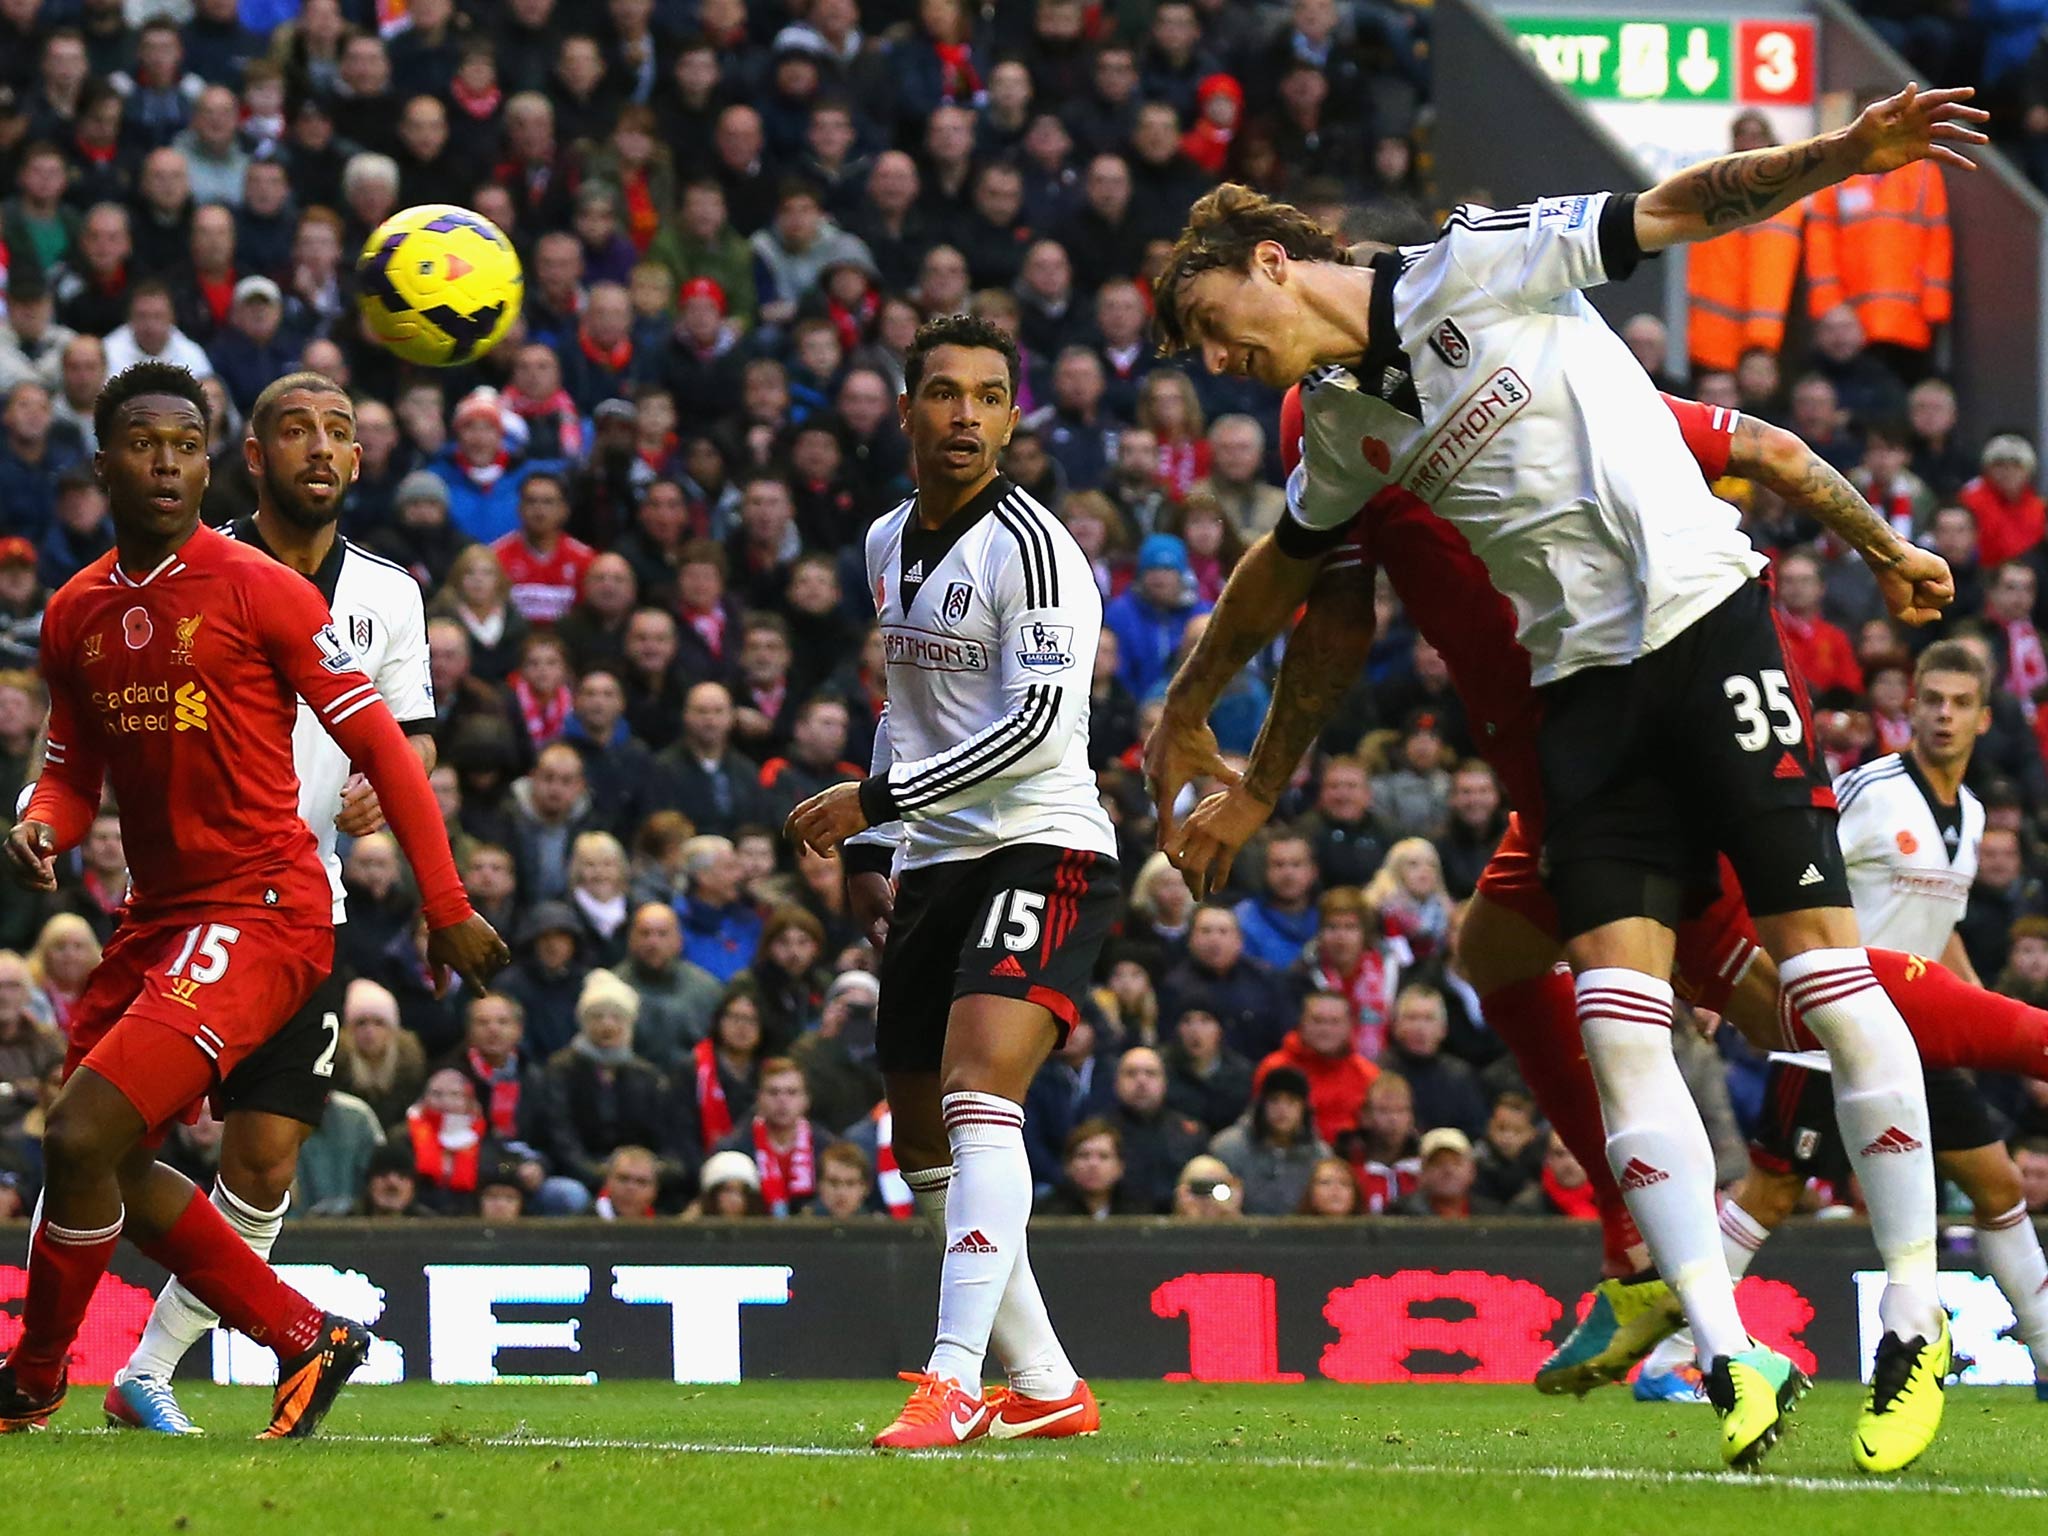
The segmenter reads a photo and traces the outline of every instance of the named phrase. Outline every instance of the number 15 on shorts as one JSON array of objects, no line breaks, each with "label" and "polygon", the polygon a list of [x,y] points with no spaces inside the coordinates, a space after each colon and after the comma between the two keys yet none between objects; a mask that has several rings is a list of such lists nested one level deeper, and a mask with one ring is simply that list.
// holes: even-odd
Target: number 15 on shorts
[{"label": "number 15 on shorts", "polygon": [[991,903],[978,943],[980,949],[993,949],[999,938],[1008,950],[1021,953],[1030,949],[1039,941],[1042,931],[1042,916],[1047,900],[1045,893],[1019,889],[997,892]]},{"label": "number 15 on shorts", "polygon": [[1722,690],[1733,706],[1737,727],[1735,742],[1743,751],[1752,752],[1763,750],[1773,739],[1786,748],[1800,743],[1803,733],[1803,720],[1786,673],[1777,669],[1763,669],[1755,679],[1739,673],[1725,678]]}]

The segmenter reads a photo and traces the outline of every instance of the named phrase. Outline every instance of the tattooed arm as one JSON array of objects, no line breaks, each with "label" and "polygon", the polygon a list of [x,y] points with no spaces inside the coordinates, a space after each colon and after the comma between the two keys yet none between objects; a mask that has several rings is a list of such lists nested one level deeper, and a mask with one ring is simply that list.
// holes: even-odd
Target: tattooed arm
[{"label": "tattooed arm", "polygon": [[1874,573],[1892,616],[1914,626],[1931,622],[1954,600],[1953,579],[1944,559],[1901,538],[1840,473],[1795,434],[1745,415],[1731,438],[1728,472],[1760,483],[1819,522],[1862,557]]},{"label": "tattooed arm", "polygon": [[1868,107],[1848,127],[1798,143],[1729,155],[1698,163],[1665,179],[1636,199],[1633,230],[1642,251],[1655,251],[1759,222],[1811,194],[1855,175],[1886,172],[1924,158],[1970,171],[1976,166],[1954,146],[1989,142],[1971,124],[1987,121],[1988,113],[1965,104],[1975,93],[1969,87],[1924,91],[1913,85]]},{"label": "tattooed arm", "polygon": [[1223,689],[1284,629],[1308,595],[1320,568],[1320,560],[1293,558],[1282,551],[1274,534],[1267,533],[1248,550],[1233,571],[1193,651],[1182,664],[1168,688],[1164,714],[1145,744],[1144,761],[1149,790],[1157,806],[1161,847],[1172,837],[1172,808],[1185,784],[1205,776],[1235,782],[1235,775],[1223,763],[1207,719]]},{"label": "tattooed arm", "polygon": [[1363,668],[1375,636],[1374,574],[1370,565],[1354,564],[1325,571],[1317,580],[1306,612],[1290,637],[1271,704],[1241,781],[1206,797],[1175,834],[1163,842],[1170,859],[1186,874],[1198,897],[1227,883],[1236,854],[1270,817],[1279,795]]}]

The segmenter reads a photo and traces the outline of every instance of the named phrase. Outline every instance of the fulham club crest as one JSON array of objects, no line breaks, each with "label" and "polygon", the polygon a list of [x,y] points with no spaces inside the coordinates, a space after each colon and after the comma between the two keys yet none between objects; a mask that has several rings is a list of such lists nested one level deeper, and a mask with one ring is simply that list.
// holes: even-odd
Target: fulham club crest
[{"label": "fulham club crest", "polygon": [[359,653],[368,651],[372,641],[372,621],[369,616],[359,614],[350,616],[350,638],[353,649]]},{"label": "fulham club crest", "polygon": [[1471,356],[1469,342],[1454,320],[1444,319],[1431,334],[1429,344],[1447,366],[1462,369],[1469,361]]},{"label": "fulham club crest", "polygon": [[972,588],[968,582],[953,582],[948,586],[942,610],[944,621],[949,624],[958,624],[966,617],[972,601]]}]

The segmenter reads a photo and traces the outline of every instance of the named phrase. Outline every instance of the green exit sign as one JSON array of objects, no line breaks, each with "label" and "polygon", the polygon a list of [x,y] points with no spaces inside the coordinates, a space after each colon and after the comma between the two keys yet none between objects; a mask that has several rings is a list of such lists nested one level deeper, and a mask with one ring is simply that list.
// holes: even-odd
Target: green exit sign
[{"label": "green exit sign", "polygon": [[1586,99],[1613,101],[1730,102],[1737,98],[1735,24],[1726,20],[1695,22],[1523,15],[1501,17],[1518,42],[1556,85]]}]

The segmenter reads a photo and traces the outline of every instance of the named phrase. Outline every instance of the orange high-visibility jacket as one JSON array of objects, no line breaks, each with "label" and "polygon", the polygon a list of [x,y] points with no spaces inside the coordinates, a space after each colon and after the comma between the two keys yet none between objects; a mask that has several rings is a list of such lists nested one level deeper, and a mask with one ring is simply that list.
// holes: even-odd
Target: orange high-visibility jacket
[{"label": "orange high-visibility jacket", "polygon": [[1816,318],[1845,301],[1856,310],[1868,340],[1923,350],[1932,345],[1932,329],[1952,318],[1953,249],[1944,180],[1937,166],[1921,160],[1880,176],[1859,176],[1813,195],[1807,226],[1807,270],[1810,312]]},{"label": "orange high-visibility jacket", "polygon": [[1734,370],[1744,350],[1762,346],[1775,354],[1782,346],[1786,317],[1798,268],[1806,205],[1800,202],[1761,223],[1690,247],[1688,254],[1689,322],[1688,351],[1696,370]]}]

